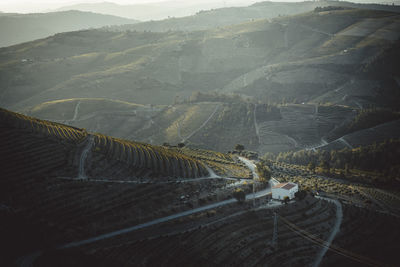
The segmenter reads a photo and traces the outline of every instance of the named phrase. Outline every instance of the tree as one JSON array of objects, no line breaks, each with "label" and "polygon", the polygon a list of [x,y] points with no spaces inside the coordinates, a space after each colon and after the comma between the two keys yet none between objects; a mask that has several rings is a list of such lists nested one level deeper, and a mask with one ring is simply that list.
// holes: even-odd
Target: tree
[{"label": "tree", "polygon": [[238,151],[242,151],[246,148],[244,146],[240,144],[236,144],[234,148],[236,148],[234,149]]},{"label": "tree", "polygon": [[271,178],[271,172],[270,168],[266,165],[260,162],[256,164],[256,170],[258,175],[260,179],[260,180],[264,180],[269,181]]},{"label": "tree", "polygon": [[285,204],[289,204],[288,203],[290,200],[291,199],[287,196],[286,195],[283,199],[283,201]]},{"label": "tree", "polygon": [[349,175],[350,173],[350,168],[348,163],[346,163],[345,166],[345,175]]},{"label": "tree", "polygon": [[328,161],[324,160],[322,161],[321,161],[319,166],[324,170],[322,171],[325,171],[329,173],[330,169],[330,166]]},{"label": "tree", "polygon": [[243,190],[239,188],[240,189],[236,189],[233,193],[233,197],[240,203],[243,203],[245,199],[246,196],[244,191]]},{"label": "tree", "polygon": [[178,147],[181,148],[185,147],[185,144],[183,143],[178,143]]},{"label": "tree", "polygon": [[311,163],[310,161],[307,167],[308,169],[314,173],[315,171],[315,167],[316,167],[314,162],[311,161]]}]

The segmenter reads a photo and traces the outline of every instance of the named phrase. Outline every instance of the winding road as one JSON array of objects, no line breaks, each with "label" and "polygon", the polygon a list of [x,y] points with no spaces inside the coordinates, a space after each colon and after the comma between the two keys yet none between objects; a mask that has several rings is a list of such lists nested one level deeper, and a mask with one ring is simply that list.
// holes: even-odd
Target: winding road
[{"label": "winding road", "polygon": [[[110,238],[138,230],[169,221],[186,216],[196,213],[223,206],[233,203],[237,202],[237,200],[233,198],[226,200],[215,203],[197,208],[189,210],[168,216],[157,219],[141,224],[119,230],[104,234],[98,236],[83,240],[69,243],[59,246],[58,249],[62,249],[81,246],[87,244]],[[270,188],[266,189],[258,192],[253,195],[253,193],[246,195],[246,200],[251,200],[254,198],[260,198],[265,196],[270,193]]]},{"label": "winding road", "polygon": [[[61,249],[75,247],[87,244],[106,239],[131,232],[137,230],[152,226],[161,223],[169,221],[186,216],[196,213],[219,207],[233,203],[237,201],[236,199],[233,198],[226,200],[204,206],[175,214],[157,219],[141,224],[119,230],[104,234],[91,238],[62,245],[57,248]],[[250,200],[263,197],[267,195],[271,192],[271,186],[269,188],[253,193],[246,195],[246,200]],[[254,177],[258,178],[258,174],[255,172],[256,168],[255,164],[251,161],[242,157],[238,158],[247,165],[246,166],[252,171]]]},{"label": "winding road", "polygon": [[[136,225],[115,231],[103,234],[90,238],[65,244],[58,246],[57,245],[57,249],[64,249],[68,248],[77,247],[124,234],[169,221],[186,216],[211,209],[227,205],[233,203],[237,202],[237,200],[233,198],[226,200],[189,210],[175,214],[153,220],[142,224]],[[20,258],[16,262],[18,266],[32,266],[35,259],[40,256],[44,252],[40,251],[36,251]],[[250,200],[260,198],[265,196],[271,193],[271,187],[260,191],[251,193],[246,195],[246,200]],[[241,157],[240,160],[245,163],[248,167],[253,173],[253,177],[258,177],[257,173],[255,172],[256,168],[255,164],[251,161],[247,159]],[[81,156],[81,160],[86,158],[86,156],[94,140],[92,136],[88,138],[90,138]],[[272,208],[280,205],[276,205],[269,207]],[[84,170],[83,165],[82,166],[82,170]],[[209,178],[211,177],[205,177],[205,179]]]}]

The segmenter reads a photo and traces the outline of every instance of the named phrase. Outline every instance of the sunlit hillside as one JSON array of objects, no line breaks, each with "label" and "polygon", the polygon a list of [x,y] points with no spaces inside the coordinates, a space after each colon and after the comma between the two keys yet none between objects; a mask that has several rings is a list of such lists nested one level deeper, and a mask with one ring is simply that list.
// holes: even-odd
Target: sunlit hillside
[{"label": "sunlit hillside", "polygon": [[260,20],[213,30],[192,32],[167,32],[161,33],[128,31],[118,32],[103,30],[90,30],[60,34],[38,41],[6,48],[0,50],[0,70],[2,89],[1,102],[3,106],[19,110],[48,101],[81,97],[99,97],[117,99],[140,104],[173,104],[176,97],[187,98],[195,91],[208,91],[237,92],[256,97],[267,102],[329,102],[361,107],[372,104],[395,106],[399,97],[396,80],[399,75],[396,61],[391,60],[398,54],[399,20],[396,13],[350,9],[325,12],[312,12],[290,17],[283,17],[272,20]]}]

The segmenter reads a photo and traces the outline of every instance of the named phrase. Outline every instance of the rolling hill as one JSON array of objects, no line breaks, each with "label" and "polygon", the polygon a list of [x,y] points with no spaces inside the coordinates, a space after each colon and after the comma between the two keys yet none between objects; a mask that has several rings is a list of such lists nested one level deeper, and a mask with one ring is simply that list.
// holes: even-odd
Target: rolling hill
[{"label": "rolling hill", "polygon": [[294,2],[274,2],[269,1],[265,2],[259,2],[249,6],[243,7],[230,7],[198,11],[194,16],[190,16],[179,18],[170,18],[158,21],[148,21],[131,25],[125,25],[113,27],[111,29],[120,30],[134,30],[143,31],[143,30],[159,32],[170,31],[185,31],[204,30],[232,25],[262,19],[271,19],[283,16],[290,16],[312,11],[316,8],[336,7],[340,7],[362,9],[379,10],[400,13],[400,8],[397,6],[393,6],[374,4],[358,4],[350,2],[339,1],[316,1]]},{"label": "rolling hill", "polygon": [[58,8],[57,11],[77,10],[117,16],[142,20],[158,20],[170,17],[179,17],[192,15],[201,10],[207,10],[222,7],[228,4],[229,6],[238,5],[248,5],[250,1],[236,0],[231,0],[227,2],[203,1],[198,2],[194,1],[186,2],[188,1],[163,1],[152,3],[128,4],[122,5],[111,2],[93,3],[82,3]]},{"label": "rolling hill", "polygon": [[237,176],[243,175],[249,177],[249,171],[245,166],[230,156],[210,151],[193,151],[189,149],[180,149],[168,146],[156,146],[114,138],[100,134],[88,132],[84,129],[72,127],[57,123],[37,119],[2,109],[1,114],[1,129],[2,145],[1,152],[3,160],[2,164],[3,176],[9,178],[34,177],[65,177],[83,179],[97,179],[131,181],[136,181],[146,179],[159,179],[163,180],[206,177],[210,175],[210,166],[220,175]]},{"label": "rolling hill", "polygon": [[356,114],[353,108],[342,106],[332,106],[304,104],[270,105],[251,102],[240,97],[210,94],[196,94],[186,103],[178,103],[166,106],[159,105],[142,105],[106,99],[72,99],[46,102],[24,111],[32,116],[56,121],[78,127],[82,127],[94,132],[100,132],[121,138],[155,144],[168,143],[172,145],[183,142],[193,148],[211,149],[226,152],[232,150],[237,143],[242,144],[248,149],[257,151],[263,154],[267,152],[275,152],[306,148],[320,145],[324,139],[333,134],[339,125],[349,124]]},{"label": "rolling hill", "polygon": [[218,200],[214,191],[218,190],[219,196],[229,197],[232,189],[243,184],[236,178],[221,178],[216,175],[249,179],[252,171],[230,155],[209,151],[163,146],[155,146],[115,138],[54,122],[40,120],[0,108],[0,165],[2,172],[0,183],[0,204],[1,227],[8,230],[3,232],[2,245],[8,244],[7,253],[2,255],[1,262],[7,266],[11,265],[22,255],[35,248],[53,247],[59,243],[88,237],[158,218]]},{"label": "rolling hill", "polygon": [[114,25],[129,24],[136,23],[138,20],[129,19],[108,15],[96,14],[91,12],[71,11],[65,11],[63,12],[42,13],[32,14],[24,14],[2,13],[0,17],[0,34],[2,37],[0,41],[0,47],[4,47],[43,38],[57,33],[64,32]]},{"label": "rolling hill", "polygon": [[259,19],[269,19],[281,16],[288,16],[311,11],[317,7],[338,6],[353,8],[378,10],[396,12],[400,12],[399,6],[393,6],[374,4],[358,4],[350,2],[324,1],[309,1],[292,3],[284,2],[269,2],[243,1],[239,0],[235,1],[207,2],[197,3],[181,1],[170,1],[148,4],[126,5],[120,5],[112,3],[96,3],[80,4],[64,7],[57,11],[75,10],[86,11],[123,17],[138,19],[145,22],[134,25],[126,25],[112,28],[116,30],[134,30],[143,31],[143,30],[160,32],[181,30],[186,31],[201,30],[232,25]]},{"label": "rolling hill", "polygon": [[[0,245],[3,249],[0,262],[4,266],[320,266],[377,266],[396,265],[400,227],[400,195],[399,191],[400,157],[400,17],[397,7],[324,1],[297,3],[260,3],[244,8],[228,8],[199,12],[194,16],[140,24],[81,30],[56,34],[46,38],[0,49]],[[293,199],[272,198],[274,184],[294,181],[300,188]]]},{"label": "rolling hill", "polygon": [[400,75],[397,61],[400,20],[397,13],[378,11],[350,9],[319,12],[312,12],[290,17],[283,17],[272,20],[260,20],[213,30],[189,32],[166,32],[162,33],[126,31],[90,30],[59,34],[42,40],[0,49],[0,82],[2,86],[0,102],[3,107],[19,110],[48,101],[73,98],[108,98],[143,104],[172,104],[177,96],[183,99],[188,97],[195,91],[219,91],[229,93],[240,93],[268,102],[308,102],[321,103],[328,102],[359,107],[371,105],[396,106],[399,95],[397,79]]},{"label": "rolling hill", "polygon": [[[184,142],[194,148],[230,151],[238,142],[259,153],[315,148],[343,137],[336,131],[351,121],[360,109],[372,106],[396,109],[400,100],[399,79],[399,35],[400,19],[397,13],[376,10],[329,7],[293,16],[280,17],[270,20],[258,20],[211,30],[186,32],[113,31],[105,29],[89,30],[59,34],[42,40],[0,49],[0,102],[3,107],[24,112],[43,119],[49,119],[121,138],[155,144]],[[379,131],[368,130],[368,143],[379,137]]]}]

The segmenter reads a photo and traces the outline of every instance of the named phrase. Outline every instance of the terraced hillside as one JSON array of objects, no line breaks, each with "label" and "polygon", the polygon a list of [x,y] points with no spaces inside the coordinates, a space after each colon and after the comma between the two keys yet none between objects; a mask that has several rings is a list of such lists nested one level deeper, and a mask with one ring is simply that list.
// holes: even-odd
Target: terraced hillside
[{"label": "terraced hillside", "polygon": [[173,104],[177,96],[184,100],[194,91],[209,91],[238,92],[268,102],[329,102],[360,107],[371,104],[394,105],[399,98],[397,80],[400,76],[398,62],[392,59],[398,57],[399,18],[397,13],[373,10],[342,9],[326,12],[310,12],[295,16],[282,17],[271,20],[258,20],[211,30],[187,32],[155,32],[96,30],[81,31],[59,34],[42,40],[0,49],[1,105],[17,111],[49,101],[74,98],[108,98],[143,104]]},{"label": "terraced hillside", "polygon": [[[111,137],[100,134],[92,134],[83,129],[75,128],[61,124],[37,119],[5,110],[1,110],[3,146],[1,153],[8,156],[8,161],[4,163],[4,173],[13,176],[13,172],[25,174],[26,170],[17,167],[18,165],[27,166],[37,169],[37,173],[28,171],[26,175],[41,176],[39,175],[53,176],[134,181],[149,178],[165,179],[170,178],[188,178],[207,177],[209,173],[208,165],[220,175],[240,177],[250,177],[249,170],[242,164],[230,156],[220,153],[202,150],[180,149],[168,146],[155,146]],[[54,166],[50,164],[54,161]]]},{"label": "terraced hillside", "polygon": [[[207,176],[208,172],[204,164],[194,159],[170,150],[164,147],[155,147],[150,145],[117,139],[98,134],[94,135],[93,149],[91,161],[92,165],[88,167],[88,172],[91,177],[101,177],[114,179],[119,178],[131,179],[133,177],[137,179],[148,177],[154,177],[163,178],[167,177],[184,178],[194,178]],[[121,168],[121,165],[129,166],[127,168]]]},{"label": "terraced hillside", "polygon": [[383,142],[384,140],[395,139],[400,137],[400,120],[394,121],[382,124],[363,130],[358,131],[345,135],[342,137],[333,141],[328,144],[324,144],[318,148],[320,149],[331,150],[339,150],[345,148],[354,148],[362,146],[370,145],[376,143]]},{"label": "terraced hillside", "polygon": [[238,180],[231,178],[209,177],[214,171],[222,176],[250,178],[251,174],[245,165],[238,163],[228,155],[215,152],[156,146],[114,138],[99,134],[90,133],[83,129],[71,127],[63,124],[40,120],[20,114],[0,109],[0,133],[1,139],[0,152],[2,173],[0,183],[0,201],[1,229],[9,229],[0,242],[8,247],[6,255],[2,260],[6,265],[34,249],[54,246],[64,242],[76,240],[119,229],[189,209],[222,199],[231,198],[232,190],[245,185]]},{"label": "terraced hillside", "polygon": [[[343,225],[339,234],[333,244],[341,247],[345,249],[350,250],[359,255],[364,255],[369,257],[375,259],[375,264],[384,265],[391,265],[395,266],[397,264],[396,255],[397,240],[400,235],[399,230],[397,226],[400,220],[398,218],[384,214],[370,211],[349,205],[344,205],[344,216]],[[326,257],[322,262],[321,266],[335,266],[340,265],[365,266],[365,262],[360,263],[328,251]]]},{"label": "terraced hillside", "polygon": [[[334,240],[331,247],[338,249],[339,253],[329,250],[321,262],[321,266],[335,266],[339,264],[347,266],[364,266],[368,265],[375,266],[396,265],[396,252],[398,245],[396,240],[400,234],[400,232],[397,226],[400,216],[399,210],[400,206],[400,199],[397,185],[390,186],[386,186],[381,181],[372,185],[367,185],[365,179],[352,180],[342,175],[337,175],[331,177],[324,174],[312,172],[304,166],[293,165],[280,162],[274,162],[272,168],[274,177],[280,181],[289,181],[297,183],[302,188],[312,190],[328,197],[340,200],[343,207],[343,219],[340,226],[340,230]],[[347,257],[339,252],[350,252]],[[380,178],[384,179],[384,174]]]},{"label": "terraced hillside", "polygon": [[81,127],[126,139],[135,140],[153,144],[159,144],[168,143],[172,145],[182,142],[192,147],[222,151],[231,151],[236,144],[242,144],[247,148],[261,153],[299,149],[323,145],[327,136],[332,135],[337,128],[350,122],[356,114],[355,109],[345,106],[310,104],[298,104],[272,105],[251,103],[240,98],[234,101],[226,96],[227,100],[219,99],[217,95],[211,95],[206,99],[167,106],[156,106],[142,105],[104,99],[74,99],[45,102],[25,112],[39,118],[56,120],[77,127]]},{"label": "terraced hillside", "polygon": [[[145,231],[141,231],[87,245],[75,250],[58,252],[57,259],[69,257],[79,263],[79,253],[115,264],[123,264],[127,266],[135,266],[139,265],[150,266],[158,265],[169,266],[183,265],[202,266],[206,264],[211,266],[234,265],[258,266],[268,264],[275,266],[283,262],[287,265],[298,263],[311,264],[321,249],[309,241],[304,239],[288,228],[283,219],[295,224],[299,227],[323,239],[328,237],[330,228],[335,222],[335,206],[331,203],[307,197],[307,200],[272,210],[266,207],[250,211],[238,211],[237,207],[219,208],[209,212],[161,226]],[[276,247],[271,243],[273,230],[273,211],[278,212],[278,242]],[[43,261],[51,262],[51,255],[44,255]]]},{"label": "terraced hillside", "polygon": [[[387,52],[398,46],[398,29],[399,25],[398,14],[373,11],[350,10],[307,13],[292,17],[278,18],[273,21],[282,27],[279,38],[283,41],[285,54],[287,60],[285,63],[279,55],[264,65],[238,77],[228,85],[224,87],[224,91],[233,91],[275,99],[279,96],[285,95],[286,98],[300,102],[327,102],[343,104],[359,107],[373,103],[393,103],[389,96],[398,96],[397,90],[398,86],[395,80],[385,75],[389,73],[375,68],[374,72],[370,72],[371,66],[379,64],[381,60],[389,63],[385,68],[391,65]],[[296,33],[302,36],[310,36],[305,39],[296,39]],[[301,55],[309,55],[305,59]],[[292,60],[293,55],[298,57]]]},{"label": "terraced hillside", "polygon": [[47,120],[54,121],[77,127],[85,128],[92,132],[100,132],[104,134],[125,139],[138,140],[145,142],[152,143],[150,139],[141,139],[135,132],[150,127],[151,119],[164,109],[162,106],[157,106],[143,105],[109,99],[88,98],[68,99],[46,102],[24,111],[28,115]]},{"label": "terraced hillside", "polygon": [[75,157],[75,154],[79,152],[79,147],[83,145],[89,134],[84,130],[46,121],[39,120],[5,110],[1,108],[0,112],[1,130],[1,148],[0,152],[2,156],[1,167],[2,165],[2,176],[10,178],[24,176],[41,177],[45,177],[58,175],[63,176],[77,176],[77,169],[73,162]]},{"label": "terraced hillside", "polygon": [[[172,147],[159,147],[88,133],[84,130],[46,121],[39,120],[1,109],[2,140],[12,140],[14,144],[4,141],[2,145],[2,165],[6,174],[0,182],[0,213],[3,219],[0,223],[1,229],[9,229],[1,241],[7,247],[5,259],[6,263],[29,260],[33,251],[41,252],[32,260],[39,266],[52,266],[64,259],[72,265],[100,262],[104,265],[124,264],[129,266],[163,264],[167,265],[188,264],[199,266],[206,264],[216,266],[231,264],[235,265],[286,264],[311,264],[317,261],[322,252],[321,244],[337,235],[331,229],[338,229],[338,224],[347,233],[357,229],[360,224],[352,219],[352,211],[346,211],[342,225],[339,205],[309,196],[274,210],[267,204],[249,212],[249,204],[238,205],[231,200],[233,189],[240,187],[250,192],[249,186],[227,178],[203,179],[180,179],[196,175],[204,164],[203,175],[210,174],[206,164],[221,175],[229,173],[241,177],[249,177],[249,172],[243,165],[235,164],[234,158],[226,154],[195,149]],[[303,185],[319,185],[330,194],[337,195],[343,203],[360,205],[369,211],[360,211],[361,215],[374,211],[383,212],[390,217],[390,224],[374,215],[367,215],[366,220],[382,227],[381,235],[374,234],[371,238],[371,245],[377,242],[392,252],[394,242],[384,243],[388,230],[398,223],[395,218],[399,211],[399,201],[397,193],[364,186],[341,183],[321,177],[298,177],[293,173],[289,176],[283,173],[279,179],[289,179]],[[193,209],[218,201],[230,203],[224,207],[213,206],[207,210],[138,231],[130,231],[84,244],[75,248],[59,247],[63,244],[98,237],[116,230],[127,229],[154,220]],[[353,245],[363,232],[358,232],[354,239],[342,234],[335,247],[385,264],[393,261],[383,249],[379,249],[379,255],[369,253],[373,247],[362,245],[353,250]],[[272,245],[273,211],[278,212],[278,246]],[[82,156],[87,155],[80,179],[73,179],[80,171]],[[336,254],[327,258],[327,262],[343,262]],[[126,179],[125,173],[138,175]],[[175,167],[177,172],[168,172]],[[160,172],[164,173],[165,177],[159,177]],[[29,146],[22,146],[25,140]],[[101,166],[93,166],[98,161]],[[181,175],[174,180],[176,173]],[[262,199],[256,202],[263,205]]]},{"label": "terraced hillside", "polygon": [[314,104],[316,105],[306,104],[299,105],[293,104],[283,105],[279,108],[281,116],[281,120],[260,120],[256,118],[258,127],[258,131],[260,139],[260,145],[259,150],[261,153],[272,152],[276,152],[288,150],[296,150],[321,145],[327,143],[325,140],[328,135],[341,125],[346,125],[355,115],[355,110],[349,107],[337,105],[324,105]]}]

